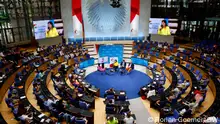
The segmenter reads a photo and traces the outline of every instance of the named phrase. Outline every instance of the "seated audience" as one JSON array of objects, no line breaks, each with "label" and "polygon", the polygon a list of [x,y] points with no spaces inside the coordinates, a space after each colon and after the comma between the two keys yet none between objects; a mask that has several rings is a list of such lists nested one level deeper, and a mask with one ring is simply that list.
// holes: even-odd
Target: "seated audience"
[{"label": "seated audience", "polygon": [[188,106],[189,108],[190,110],[191,108],[191,114],[193,115],[198,107],[199,105],[198,101],[197,103],[196,100],[195,100],[190,103],[183,102],[183,104]]},{"label": "seated audience", "polygon": [[155,96],[156,95],[156,91],[155,90],[151,85],[148,92],[146,92],[147,94],[147,98],[152,97],[150,96]]},{"label": "seated audience", "polygon": [[85,70],[80,69],[78,64],[75,64],[74,69],[74,73],[78,75],[83,76],[85,72]]},{"label": "seated audience", "polygon": [[114,95],[115,93],[114,89],[113,88],[109,88],[111,89],[105,91],[105,97],[108,95]]},{"label": "seated audience", "polygon": [[4,75],[1,71],[0,74],[0,86],[1,86],[6,78],[5,73]]},{"label": "seated audience", "polygon": [[38,79],[42,79],[44,75],[44,74],[43,70],[40,70],[36,75],[36,77],[34,78]]},{"label": "seated audience", "polygon": [[60,71],[62,75],[66,75],[67,74],[67,70],[65,65],[63,64],[62,64],[59,70]]}]

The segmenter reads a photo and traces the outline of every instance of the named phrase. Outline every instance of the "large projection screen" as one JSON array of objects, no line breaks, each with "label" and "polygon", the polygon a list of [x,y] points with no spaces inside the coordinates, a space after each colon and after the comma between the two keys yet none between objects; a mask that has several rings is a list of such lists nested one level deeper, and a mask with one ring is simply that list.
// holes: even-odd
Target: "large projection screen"
[{"label": "large projection screen", "polygon": [[122,4],[120,8],[114,8],[110,5],[110,1],[108,0],[82,0],[82,11],[84,27],[85,37],[106,37],[125,36],[130,36],[130,4],[131,4],[130,0],[121,0]]}]

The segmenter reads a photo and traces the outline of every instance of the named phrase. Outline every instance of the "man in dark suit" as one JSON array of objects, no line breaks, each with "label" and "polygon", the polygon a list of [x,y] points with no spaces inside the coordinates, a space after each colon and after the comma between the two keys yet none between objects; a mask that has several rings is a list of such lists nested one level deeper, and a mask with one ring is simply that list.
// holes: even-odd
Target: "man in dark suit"
[{"label": "man in dark suit", "polygon": [[123,60],[120,65],[120,70],[121,74],[125,73],[125,71],[127,63],[126,64],[125,60]]},{"label": "man in dark suit", "polygon": [[120,65],[122,69],[123,67],[125,69],[126,68],[126,64],[125,60],[123,60]]}]

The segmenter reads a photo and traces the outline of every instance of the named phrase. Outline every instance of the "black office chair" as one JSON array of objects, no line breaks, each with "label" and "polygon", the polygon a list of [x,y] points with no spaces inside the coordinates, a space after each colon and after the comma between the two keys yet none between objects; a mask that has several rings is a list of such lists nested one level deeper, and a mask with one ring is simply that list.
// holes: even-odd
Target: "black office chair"
[{"label": "black office chair", "polygon": [[106,110],[106,114],[116,114],[116,109],[113,107],[106,107],[105,112]]}]

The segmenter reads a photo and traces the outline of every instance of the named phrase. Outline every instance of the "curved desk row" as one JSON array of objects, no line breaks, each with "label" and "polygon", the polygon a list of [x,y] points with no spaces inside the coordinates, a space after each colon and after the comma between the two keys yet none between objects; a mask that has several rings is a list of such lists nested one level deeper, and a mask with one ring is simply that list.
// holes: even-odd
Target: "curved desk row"
[{"label": "curved desk row", "polygon": [[[89,124],[94,124],[94,113],[86,110],[81,110],[83,109],[73,107],[68,107],[70,108],[66,108],[64,111],[74,116],[81,117],[86,117],[88,121]],[[44,90],[44,92],[46,92],[48,96],[49,98],[49,96],[55,98],[53,99],[57,99],[48,89],[47,87],[49,84],[51,80],[51,75],[53,71],[54,74],[58,73],[58,70],[61,64],[59,64],[59,65],[53,68],[52,71],[48,71],[46,72],[47,76],[45,76],[42,86],[42,87]],[[69,68],[67,73],[69,74],[71,71],[70,72],[71,68]]]},{"label": "curved desk row", "polygon": [[[52,120],[51,119],[40,112],[33,106],[31,104],[27,98],[26,96],[26,92],[29,87],[29,86],[32,82],[32,80],[35,76],[34,68],[33,70],[32,68],[24,79],[23,83],[23,87],[18,89],[18,93],[22,104],[24,104],[25,107],[29,107],[28,106],[30,107],[29,112],[33,112],[33,119],[34,117],[33,121],[36,123],[50,123]],[[43,64],[38,68],[41,69],[42,69],[46,67],[48,63],[47,62]]]},{"label": "curved desk row", "polygon": [[[209,76],[209,78],[210,80],[208,85],[211,90],[212,94],[213,94],[214,100],[213,100],[208,103],[212,103],[207,105],[209,106],[206,107],[207,109],[211,107],[210,106],[215,102],[213,101],[216,100],[216,86],[214,81],[212,80],[214,79]],[[188,61],[188,62],[190,65],[191,68],[192,66],[195,70],[199,70],[202,75],[207,75],[208,74],[206,70],[204,70],[199,67],[194,63]],[[181,63],[185,63],[185,61],[180,58],[179,58],[175,56],[174,55],[174,59],[178,59],[180,62]],[[200,83],[198,81],[192,86],[194,87],[196,83]],[[194,75],[192,72],[190,74]],[[188,97],[189,99],[191,98],[189,97]],[[190,69],[189,71],[191,71]]]},{"label": "curved desk row", "polygon": [[[16,71],[11,74],[12,75],[8,75],[7,79],[5,81],[0,90],[0,103],[1,103],[4,97],[3,93],[4,95],[10,87],[14,82],[14,79],[17,73],[22,71],[24,68],[22,65],[21,67],[16,70],[14,70]],[[35,62],[36,61],[40,59],[34,59],[35,60],[31,60],[29,63]],[[30,65],[29,66],[30,68]]]}]

